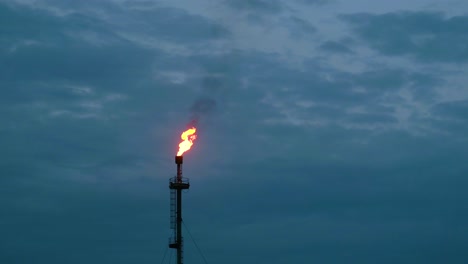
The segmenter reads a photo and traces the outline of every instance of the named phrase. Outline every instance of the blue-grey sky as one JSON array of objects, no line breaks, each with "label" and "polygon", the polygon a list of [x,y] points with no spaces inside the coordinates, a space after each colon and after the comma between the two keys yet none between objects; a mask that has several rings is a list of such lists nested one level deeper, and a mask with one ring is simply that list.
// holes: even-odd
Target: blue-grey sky
[{"label": "blue-grey sky", "polygon": [[[184,196],[184,220],[209,262],[230,264],[349,263],[369,264],[380,263],[468,263],[468,84],[468,2],[453,0],[376,1],[372,0],[198,0],[113,0],[91,1],[51,0],[0,0],[0,147],[0,264],[24,263],[161,263],[170,236],[168,179],[175,174],[174,156],[180,133],[194,115],[199,117],[198,138],[192,150],[185,156],[184,175],[191,179],[191,188]],[[189,236],[185,235],[186,263],[204,263]]]}]

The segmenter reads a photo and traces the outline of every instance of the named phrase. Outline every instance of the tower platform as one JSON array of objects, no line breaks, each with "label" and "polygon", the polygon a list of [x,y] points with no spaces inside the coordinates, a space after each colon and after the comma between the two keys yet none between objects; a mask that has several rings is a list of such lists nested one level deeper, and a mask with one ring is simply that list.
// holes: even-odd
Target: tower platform
[{"label": "tower platform", "polygon": [[169,182],[169,188],[172,189],[189,189],[190,185],[189,180],[188,178],[177,179],[179,178],[175,177],[173,178],[171,178]]}]

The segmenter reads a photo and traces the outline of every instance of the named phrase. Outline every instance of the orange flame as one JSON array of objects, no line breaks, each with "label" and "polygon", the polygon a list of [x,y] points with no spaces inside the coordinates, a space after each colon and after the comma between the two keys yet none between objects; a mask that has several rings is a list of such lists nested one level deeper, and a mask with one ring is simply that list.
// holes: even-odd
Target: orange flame
[{"label": "orange flame", "polygon": [[179,145],[179,150],[177,154],[177,156],[182,156],[184,152],[188,151],[191,147],[193,144],[193,143],[197,136],[196,137],[195,131],[196,133],[196,128],[194,127],[191,128],[185,131],[181,134],[181,139],[183,140]]}]

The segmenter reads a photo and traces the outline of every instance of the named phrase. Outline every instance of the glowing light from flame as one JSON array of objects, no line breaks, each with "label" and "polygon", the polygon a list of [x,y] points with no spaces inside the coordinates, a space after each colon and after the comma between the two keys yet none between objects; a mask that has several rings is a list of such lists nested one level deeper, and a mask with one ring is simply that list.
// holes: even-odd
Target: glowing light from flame
[{"label": "glowing light from flame", "polygon": [[188,151],[191,147],[193,144],[193,143],[197,136],[196,137],[195,131],[196,133],[196,128],[194,127],[191,128],[185,131],[181,134],[181,139],[183,140],[179,145],[179,151],[177,152],[177,156],[182,156],[184,152]]}]

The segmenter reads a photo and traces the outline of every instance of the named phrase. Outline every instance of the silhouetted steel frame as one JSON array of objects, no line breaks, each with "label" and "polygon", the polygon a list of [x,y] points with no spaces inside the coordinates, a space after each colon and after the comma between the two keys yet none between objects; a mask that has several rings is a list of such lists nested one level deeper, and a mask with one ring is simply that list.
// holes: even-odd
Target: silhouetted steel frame
[{"label": "silhouetted steel frame", "polygon": [[174,189],[176,190],[176,225],[174,237],[175,237],[175,241],[171,241],[169,244],[169,248],[175,248],[177,251],[177,264],[183,264],[183,248],[182,225],[182,190],[189,189],[190,185],[187,179],[182,177],[182,172],[183,156],[175,156],[175,162],[177,166],[177,173],[176,177],[172,178],[170,181],[169,187],[171,190]]}]

